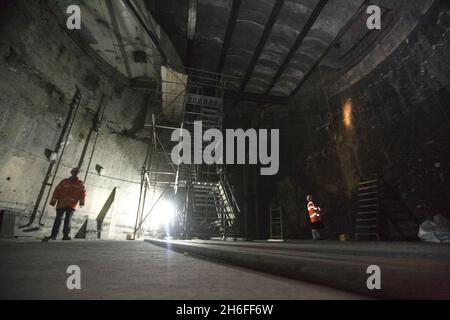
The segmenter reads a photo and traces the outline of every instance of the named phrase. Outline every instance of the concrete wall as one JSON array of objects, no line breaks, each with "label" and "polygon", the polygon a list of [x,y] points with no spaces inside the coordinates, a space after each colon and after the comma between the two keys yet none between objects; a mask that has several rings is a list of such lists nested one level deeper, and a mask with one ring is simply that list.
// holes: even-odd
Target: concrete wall
[{"label": "concrete wall", "polygon": [[[0,208],[17,211],[17,225],[25,224],[35,202],[49,163],[45,155],[45,149],[54,149],[69,109],[68,105],[72,99],[76,86],[80,87],[83,97],[56,180],[60,180],[68,176],[71,168],[77,165],[92,121],[87,109],[96,110],[102,93],[106,95],[107,106],[104,123],[101,130],[87,181],[87,206],[76,213],[72,229],[75,233],[87,215],[94,220],[113,189],[117,187],[117,197],[107,217],[107,223],[112,223],[108,236],[122,240],[134,225],[140,182],[140,169],[145,158],[146,143],[134,138],[139,134],[142,138],[146,133],[141,129],[149,106],[149,100],[144,93],[131,90],[115,80],[104,68],[93,63],[86,50],[79,48],[59,25],[50,7],[42,6],[36,1],[11,1],[2,6],[0,22],[0,117]],[[45,230],[27,235],[40,236],[51,227],[54,209],[46,206]],[[96,163],[105,168],[104,175],[100,177],[95,170]],[[88,156],[82,169],[86,169]],[[92,144],[87,152],[90,156]]]}]

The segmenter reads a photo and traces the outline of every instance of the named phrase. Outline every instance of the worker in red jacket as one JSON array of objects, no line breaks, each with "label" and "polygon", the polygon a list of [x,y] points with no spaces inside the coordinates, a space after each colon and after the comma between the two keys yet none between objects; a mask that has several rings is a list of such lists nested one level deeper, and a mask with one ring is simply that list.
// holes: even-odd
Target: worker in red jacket
[{"label": "worker in red jacket", "polygon": [[56,206],[56,217],[53,226],[51,235],[43,239],[43,242],[48,242],[50,239],[55,240],[58,234],[63,216],[64,217],[63,240],[71,240],[70,235],[69,237],[70,231],[71,219],[76,207],[79,203],[81,209],[85,204],[86,190],[83,182],[78,179],[79,169],[77,167],[71,171],[71,177],[60,182],[54,191],[50,204],[52,206]]},{"label": "worker in red jacket", "polygon": [[313,240],[319,240],[321,239],[320,230],[324,228],[322,213],[320,207],[315,205],[313,201],[313,197],[309,194],[306,199],[307,201],[307,207],[311,223]]}]

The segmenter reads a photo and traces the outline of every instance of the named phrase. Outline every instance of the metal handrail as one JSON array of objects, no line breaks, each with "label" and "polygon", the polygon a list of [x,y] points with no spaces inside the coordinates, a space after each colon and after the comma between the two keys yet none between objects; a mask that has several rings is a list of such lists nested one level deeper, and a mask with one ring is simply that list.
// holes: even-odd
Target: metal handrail
[{"label": "metal handrail", "polygon": [[226,175],[223,170],[223,168],[220,168],[218,172],[219,173],[219,177],[224,188],[224,191],[228,199],[231,195],[231,202],[232,204],[235,208],[238,214],[239,212],[240,214],[240,209],[237,203],[237,201],[235,197]]}]

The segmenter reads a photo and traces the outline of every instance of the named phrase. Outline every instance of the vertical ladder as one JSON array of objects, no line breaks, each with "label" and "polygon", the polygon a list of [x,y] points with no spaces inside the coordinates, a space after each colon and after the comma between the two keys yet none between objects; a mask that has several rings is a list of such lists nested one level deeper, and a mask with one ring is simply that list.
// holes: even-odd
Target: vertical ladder
[{"label": "vertical ladder", "polygon": [[358,240],[380,240],[379,229],[378,231],[379,219],[379,207],[378,180],[372,180],[360,181],[358,185],[358,195],[357,199],[358,203],[358,210],[355,217],[354,226],[355,238]]},{"label": "vertical ladder", "polygon": [[[52,152],[58,156],[54,159],[50,160],[50,162],[47,171],[31,215],[27,224],[19,227],[19,229],[24,229],[33,225],[40,208],[42,204],[42,209],[37,227],[32,227],[29,229],[24,230],[24,232],[29,232],[38,231],[43,226],[42,219],[45,213],[45,209],[53,187],[67,144],[76,117],[81,103],[82,97],[80,89],[77,86],[75,93],[70,104],[69,111],[54,150]],[[45,193],[47,193],[44,203],[42,203],[44,198]]]},{"label": "vertical ladder", "polygon": [[280,240],[284,239],[283,228],[283,219],[282,210],[281,206],[276,208],[270,208],[270,239],[279,240]]},{"label": "vertical ladder", "polygon": [[405,241],[417,240],[417,233],[419,228],[420,222],[414,215],[407,205],[401,198],[396,190],[387,181],[382,178],[376,178],[378,179],[361,181],[358,186],[358,210],[354,219],[355,239],[360,240],[407,240]]}]

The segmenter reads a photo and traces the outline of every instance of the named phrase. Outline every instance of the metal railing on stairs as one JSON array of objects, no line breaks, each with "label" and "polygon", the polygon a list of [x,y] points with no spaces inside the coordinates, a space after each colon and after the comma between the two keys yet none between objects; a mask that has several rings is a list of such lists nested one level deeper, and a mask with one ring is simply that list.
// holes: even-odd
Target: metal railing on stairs
[{"label": "metal railing on stairs", "polygon": [[[187,237],[214,237],[219,236],[224,240],[229,235],[236,235],[236,217],[240,211],[228,180],[222,167],[218,165],[188,164],[178,163],[175,184],[177,188],[185,188],[187,196],[184,211],[185,216],[184,221],[185,225],[184,229]],[[181,128],[193,133],[195,122],[201,121],[203,130],[212,128],[222,130],[223,108],[223,97],[225,85],[222,75],[209,73],[203,73],[197,70],[191,73],[187,82],[186,95],[184,104]],[[198,150],[194,150],[191,155],[193,157]]]}]

